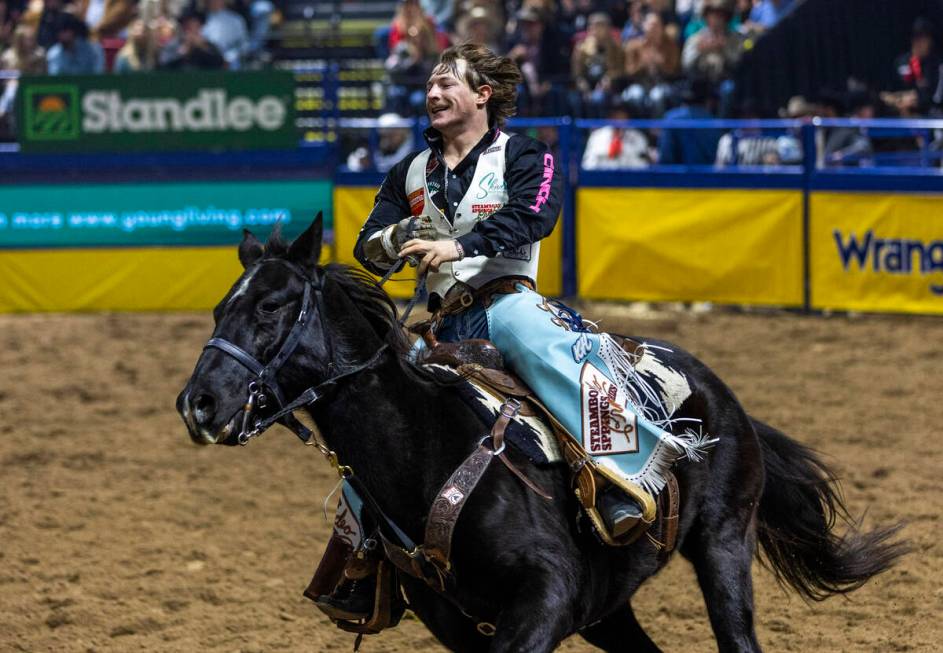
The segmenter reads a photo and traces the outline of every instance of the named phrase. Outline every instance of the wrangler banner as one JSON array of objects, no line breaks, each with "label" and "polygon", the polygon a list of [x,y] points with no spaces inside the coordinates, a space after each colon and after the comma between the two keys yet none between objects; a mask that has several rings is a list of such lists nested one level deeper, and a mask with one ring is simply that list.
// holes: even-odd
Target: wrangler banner
[{"label": "wrangler banner", "polygon": [[797,307],[803,305],[803,241],[802,194],[800,190],[654,189],[580,188],[577,199],[578,295],[588,299],[667,301],[693,301]]},{"label": "wrangler banner", "polygon": [[294,123],[294,77],[287,71],[260,72],[201,72],[122,75],[35,77],[25,76],[20,79],[17,100],[17,121],[21,151],[28,153],[100,152],[188,150],[286,149],[296,147],[298,139]]},{"label": "wrangler banner", "polygon": [[874,193],[847,193],[813,192],[810,202],[810,254],[811,306],[816,309],[930,313],[943,314],[943,217],[943,195],[913,195]]}]

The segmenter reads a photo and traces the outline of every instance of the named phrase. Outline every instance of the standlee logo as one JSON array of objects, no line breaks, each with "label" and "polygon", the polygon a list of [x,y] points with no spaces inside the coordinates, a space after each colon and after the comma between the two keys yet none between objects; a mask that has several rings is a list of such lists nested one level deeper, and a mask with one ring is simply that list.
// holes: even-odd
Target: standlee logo
[{"label": "standlee logo", "polygon": [[185,101],[175,98],[123,98],[118,91],[87,91],[82,98],[82,130],[92,134],[128,132],[237,131],[247,131],[257,127],[268,132],[283,128],[288,113],[284,101],[275,96],[269,95],[256,100],[243,96],[230,97],[224,88],[208,88],[200,90],[196,97]]},{"label": "standlee logo", "polygon": [[27,88],[25,94],[25,131],[28,138],[35,140],[75,140],[80,136],[78,90],[74,85],[58,84],[56,85],[39,85]]},{"label": "standlee logo", "polygon": [[[943,272],[943,240],[935,240],[928,242],[915,239],[897,238],[879,238],[870,228],[860,240],[855,233],[849,233],[846,241],[840,229],[834,229],[833,235],[843,268],[847,272],[854,262],[861,271],[868,269],[876,273],[886,273],[900,275],[912,275],[916,273],[927,275],[936,272]],[[943,295],[943,285],[931,284],[929,288],[934,295]]]}]

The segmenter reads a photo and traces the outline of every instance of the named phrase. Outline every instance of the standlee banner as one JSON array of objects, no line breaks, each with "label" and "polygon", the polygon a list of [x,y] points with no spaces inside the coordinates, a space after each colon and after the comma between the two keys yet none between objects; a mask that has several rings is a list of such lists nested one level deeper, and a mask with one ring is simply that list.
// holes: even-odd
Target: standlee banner
[{"label": "standlee banner", "polygon": [[249,229],[264,239],[278,222],[286,238],[294,237],[306,228],[320,209],[327,219],[326,229],[331,230],[332,182],[324,180],[289,181],[181,182],[56,185],[0,186],[0,248],[54,248],[154,246],[199,246],[236,244],[242,239],[242,229]]},{"label": "standlee banner", "polygon": [[877,193],[813,192],[810,201],[810,255],[811,303],[813,308],[824,309],[943,314],[943,224],[938,217],[943,209],[943,195],[930,195]]},{"label": "standlee banner", "polygon": [[289,149],[297,146],[298,138],[295,126],[294,95],[295,83],[293,75],[286,71],[244,72],[211,72],[159,73],[120,75],[39,77],[27,76],[20,78],[17,99],[17,121],[21,151],[31,153],[278,149]]},{"label": "standlee banner", "polygon": [[581,188],[577,197],[578,294],[585,299],[667,301],[708,301],[722,303],[797,307],[803,305],[803,206],[801,190],[657,189]]}]

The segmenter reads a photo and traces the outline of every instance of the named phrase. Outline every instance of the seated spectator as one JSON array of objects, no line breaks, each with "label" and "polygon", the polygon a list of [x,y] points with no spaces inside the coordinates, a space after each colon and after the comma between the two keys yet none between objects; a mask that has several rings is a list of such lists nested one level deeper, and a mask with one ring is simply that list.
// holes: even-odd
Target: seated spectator
[{"label": "seated spectator", "polygon": [[520,67],[524,80],[519,99],[520,113],[525,116],[542,115],[555,115],[566,111],[564,90],[561,82],[566,78],[567,56],[563,39],[552,23],[548,25],[543,15],[532,6],[526,6],[517,13],[515,21],[516,29],[509,41],[511,45],[507,55]]},{"label": "seated spectator", "polygon": [[47,51],[47,70],[50,75],[69,75],[100,74],[105,72],[104,52],[99,44],[88,40],[88,29],[84,22],[70,14],[65,14],[60,21],[57,36],[57,42]]},{"label": "seated spectator", "polygon": [[673,92],[670,81],[676,78],[680,71],[680,50],[677,42],[666,34],[661,15],[655,12],[651,12],[645,17],[643,37],[629,41],[625,47],[625,73],[630,82],[623,95],[624,99],[632,105],[637,114],[650,117],[661,117],[672,101]]},{"label": "seated spectator", "polygon": [[624,56],[621,44],[613,32],[610,18],[607,14],[599,12],[591,15],[589,19],[589,27],[586,37],[574,48],[572,60],[571,74],[580,98],[588,114],[598,115],[614,91],[618,91],[625,69]]},{"label": "seated spectator", "polygon": [[[695,14],[691,15],[683,31],[683,41],[685,42],[691,37],[706,26],[706,19],[704,15],[705,7],[711,0],[700,0],[698,9]],[[731,30],[737,31],[741,31],[742,27],[742,12],[738,11],[733,11],[728,24]],[[747,18],[752,8],[752,0],[747,0],[751,6],[747,12]],[[736,5],[740,5],[740,0],[733,0]]]},{"label": "seated spectator", "polygon": [[351,171],[356,172],[373,169],[379,172],[387,172],[397,163],[407,156],[414,148],[414,138],[412,129],[407,125],[402,124],[404,119],[395,113],[388,113],[380,116],[377,121],[378,137],[377,149],[371,153],[364,147],[359,147],[347,157],[347,166]]},{"label": "seated spectator", "polygon": [[[830,131],[825,143],[825,160],[829,165],[846,166],[871,166],[874,149],[866,128],[858,127],[836,127]],[[875,104],[869,92],[863,91],[857,91],[849,94],[848,106],[849,112],[848,117],[864,120],[869,120],[875,117]]]},{"label": "seated spectator", "polygon": [[258,61],[267,59],[266,47],[269,37],[273,15],[275,12],[275,3],[271,0],[251,0],[249,7],[249,43],[245,59],[249,61]]},{"label": "seated spectator", "polygon": [[152,71],[156,68],[157,58],[157,44],[152,32],[141,19],[137,19],[129,27],[127,41],[117,54],[113,66],[113,71],[120,74],[127,73]]},{"label": "seated spectator", "polygon": [[75,4],[75,11],[87,25],[94,40],[117,37],[127,28],[138,12],[138,3],[133,0],[78,0]]},{"label": "seated spectator", "polygon": [[[658,164],[709,165],[714,164],[719,141],[723,132],[715,128],[699,128],[695,129],[662,129],[658,145]],[[714,118],[713,109],[716,99],[709,81],[703,78],[696,78],[687,82],[681,96],[683,106],[667,111],[663,120],[693,120],[700,119],[709,120]]]},{"label": "seated spectator", "polygon": [[705,26],[686,41],[682,56],[682,65],[687,74],[705,78],[715,84],[730,77],[742,54],[742,37],[730,27],[729,23],[733,13],[733,0],[704,0],[704,11]]},{"label": "seated spectator", "polygon": [[13,33],[11,45],[0,57],[0,70],[14,70],[24,75],[41,75],[46,73],[46,52],[37,44],[35,28],[27,24],[18,25]]},{"label": "seated spectator", "polygon": [[169,42],[161,49],[158,59],[158,67],[165,70],[188,70],[201,69],[206,70],[223,69],[227,63],[217,48],[202,35],[203,23],[203,16],[196,12],[186,12],[178,19],[176,32]]},{"label": "seated spectator", "polygon": [[0,0],[0,51],[13,44],[13,35],[26,8],[26,0]]},{"label": "seated spectator", "polygon": [[[576,35],[582,32],[590,30],[590,17],[596,13],[600,13],[603,7],[603,0],[561,0],[559,13],[557,18],[560,23],[567,26],[570,31],[570,36]],[[550,19],[546,15],[544,19]]]},{"label": "seated spectator", "polygon": [[64,11],[64,0],[43,0],[41,14],[40,12],[37,28],[37,41],[38,45],[48,51],[52,46],[56,44],[59,26],[67,12]]},{"label": "seated spectator", "polygon": [[[635,168],[647,167],[650,163],[649,146],[648,141],[644,134],[638,130],[624,127],[606,126],[593,130],[589,135],[582,159],[582,168],[589,170]],[[629,106],[619,101],[614,101],[609,110],[608,118],[615,121],[624,121],[632,118]]]},{"label": "seated spectator", "polygon": [[414,40],[421,39],[422,43],[421,48],[426,51],[440,52],[450,46],[446,33],[438,29],[434,20],[425,14],[418,0],[401,0],[392,21],[389,36],[389,49],[392,54],[401,42],[409,38]]},{"label": "seated spectator", "polygon": [[621,37],[624,44],[628,44],[631,40],[642,37],[644,33],[644,29],[643,25],[646,13],[646,8],[644,0],[628,0],[628,18],[622,30]]},{"label": "seated spectator", "polygon": [[[404,25],[411,25],[394,39],[391,31],[391,42],[395,42],[390,55],[385,62],[385,68],[389,76],[390,84],[387,90],[386,98],[388,110],[404,115],[415,115],[423,112],[425,104],[425,83],[435,64],[441,51],[439,39],[432,23],[422,14],[415,0],[408,0],[400,5]],[[396,31],[396,19],[392,30]]]},{"label": "seated spectator", "polygon": [[760,26],[765,30],[771,29],[787,13],[792,9],[793,4],[793,0],[758,0],[754,5],[749,15],[749,22]]},{"label": "seated spectator", "polygon": [[924,115],[930,110],[931,105],[943,103],[943,91],[940,87],[940,73],[941,59],[935,50],[933,25],[925,19],[919,17],[913,26],[910,50],[900,55],[894,62],[895,80],[893,92],[882,94],[882,100],[896,110],[901,116],[908,117]]},{"label": "seated spectator", "polygon": [[454,22],[454,13],[457,3],[453,0],[421,0],[421,7],[424,13],[432,19],[437,27],[443,30],[451,28]]},{"label": "seated spectator", "polygon": [[502,20],[497,7],[490,7],[479,4],[474,6],[457,21],[455,37],[454,42],[459,43],[467,42],[484,45],[494,52],[503,52],[503,46],[501,42]]},{"label": "seated spectator", "polygon": [[[718,144],[715,165],[721,168],[729,166],[771,166],[780,165],[782,161],[779,149],[779,137],[775,134],[766,132],[758,127],[743,127],[727,133],[722,136]],[[738,118],[742,120],[758,120],[760,116],[751,102],[745,102],[738,113]]]},{"label": "seated spectator", "polygon": [[249,50],[249,38],[247,26],[243,17],[228,8],[226,0],[206,0],[207,11],[205,23],[202,29],[202,33],[206,40],[214,45],[221,54],[228,65],[229,69],[235,70],[241,67],[243,58]]},{"label": "seated spectator", "polygon": [[[10,47],[0,55],[0,69],[16,71],[23,75],[41,75],[46,73],[45,51],[36,44],[36,30],[28,24],[21,24],[14,30]],[[6,135],[12,134],[12,117],[19,80],[10,78],[1,88],[0,99],[0,130]]]}]

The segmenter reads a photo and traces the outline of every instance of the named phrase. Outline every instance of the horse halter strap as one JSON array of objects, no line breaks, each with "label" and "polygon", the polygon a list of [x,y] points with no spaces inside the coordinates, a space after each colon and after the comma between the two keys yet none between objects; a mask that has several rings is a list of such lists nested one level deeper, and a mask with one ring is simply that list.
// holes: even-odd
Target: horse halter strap
[{"label": "horse halter strap", "polygon": [[[265,366],[243,349],[223,338],[213,337],[205,344],[204,349],[218,349],[233,358],[257,377],[250,381],[247,388],[248,395],[243,411],[243,418],[238,440],[241,445],[247,444],[250,439],[260,435],[275,423],[281,423],[292,431],[305,445],[317,444],[314,432],[306,427],[293,415],[293,411],[313,403],[323,396],[325,387],[332,385],[344,378],[358,373],[375,365],[388,346],[383,345],[366,361],[307,389],[291,402],[286,404],[285,397],[276,377],[279,370],[293,354],[300,342],[311,317],[312,292],[318,315],[324,316],[322,286],[311,281],[301,268],[287,261],[282,261],[305,282],[301,309],[287,337],[274,357]],[[255,419],[255,410],[267,408],[269,392],[273,395],[279,410],[265,419]]]}]

